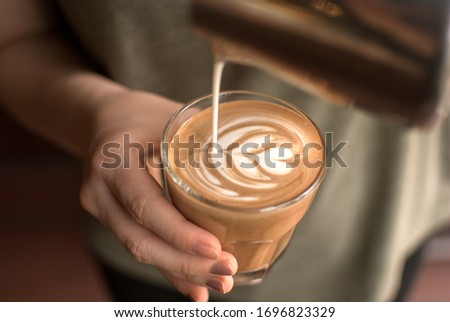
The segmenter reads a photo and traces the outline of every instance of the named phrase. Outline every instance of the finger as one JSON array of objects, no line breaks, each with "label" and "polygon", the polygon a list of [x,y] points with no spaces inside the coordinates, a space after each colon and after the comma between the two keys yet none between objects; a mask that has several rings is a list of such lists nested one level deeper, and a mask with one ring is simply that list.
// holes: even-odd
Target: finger
[{"label": "finger", "polygon": [[[216,272],[215,275],[206,276],[190,276],[189,281],[198,285],[202,285],[207,287],[210,289],[223,294],[227,293],[231,291],[234,285],[234,279],[230,276],[218,274],[220,272]],[[228,262],[233,268],[233,276],[237,271],[237,262],[235,258],[229,253],[223,251],[220,256],[220,260]],[[175,277],[183,281],[184,276],[176,272],[169,272]]]},{"label": "finger", "polygon": [[229,276],[224,276],[214,275],[206,277],[204,276],[190,276],[188,281],[185,280],[183,275],[174,272],[170,272],[170,274],[179,280],[188,282],[197,285],[202,286],[219,293],[225,294],[231,291],[234,285],[234,281],[233,277]]},{"label": "finger", "polygon": [[165,270],[161,270],[162,273],[171,284],[181,293],[193,301],[198,302],[207,302],[209,298],[208,292],[206,288],[181,279],[175,276],[171,273]]},{"label": "finger", "polygon": [[115,171],[115,175],[109,174],[105,179],[113,193],[120,201],[131,215],[137,222],[153,231],[167,242],[184,252],[198,255],[214,259],[217,259],[221,251],[221,246],[219,240],[212,234],[190,222],[174,208],[172,204],[165,199],[157,182],[147,173],[145,169],[124,169],[120,171]]},{"label": "finger", "polygon": [[[223,251],[218,260],[206,258],[185,253],[173,247],[160,237],[143,226],[136,223],[128,214],[115,197],[111,194],[103,194],[100,201],[102,205],[101,209],[105,212],[101,217],[112,232],[125,248],[139,261],[144,263],[151,264],[163,269],[174,273],[181,279],[194,282],[201,285],[207,285],[207,279],[212,275],[225,275],[230,276],[235,274],[237,270],[237,265],[236,261],[232,255]],[[230,285],[227,281],[225,286]]]}]

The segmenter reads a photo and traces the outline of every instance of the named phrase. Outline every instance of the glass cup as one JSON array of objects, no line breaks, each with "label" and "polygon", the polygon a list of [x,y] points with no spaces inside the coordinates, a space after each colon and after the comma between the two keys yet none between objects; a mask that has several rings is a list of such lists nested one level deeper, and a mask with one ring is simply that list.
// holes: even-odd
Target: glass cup
[{"label": "glass cup", "polygon": [[[187,219],[215,235],[220,241],[223,249],[233,254],[238,261],[238,271],[234,278],[236,285],[248,285],[260,283],[269,267],[277,260],[288,244],[297,224],[306,213],[325,174],[325,149],[322,149],[320,166],[311,184],[294,197],[279,204],[273,204],[260,208],[226,205],[216,200],[212,200],[199,193],[200,189],[183,181],[169,162],[169,155],[170,143],[182,125],[193,116],[212,106],[212,96],[209,95],[190,102],[173,115],[164,129],[161,147],[161,154],[163,170],[163,189],[166,196]],[[240,91],[230,91],[220,93],[220,103],[242,101],[258,101],[271,103],[299,114],[304,120],[317,131],[321,147],[324,147],[323,138],[319,130],[310,119],[296,107],[289,103],[267,95],[252,92]]]}]

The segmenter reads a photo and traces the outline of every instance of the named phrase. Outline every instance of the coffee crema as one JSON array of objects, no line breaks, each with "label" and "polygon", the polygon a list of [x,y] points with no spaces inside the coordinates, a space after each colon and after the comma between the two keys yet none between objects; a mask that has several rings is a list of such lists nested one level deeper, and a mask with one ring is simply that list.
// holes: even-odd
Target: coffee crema
[{"label": "coffee crema", "polygon": [[276,206],[297,197],[310,187],[321,171],[323,166],[324,153],[321,136],[311,121],[295,110],[269,102],[245,100],[221,103],[217,134],[219,147],[211,145],[213,133],[211,127],[212,109],[208,108],[195,115],[185,122],[177,132],[177,142],[195,142],[196,148],[181,148],[172,140],[168,153],[169,164],[175,174],[191,191],[205,199],[228,206],[244,208],[262,208]]}]

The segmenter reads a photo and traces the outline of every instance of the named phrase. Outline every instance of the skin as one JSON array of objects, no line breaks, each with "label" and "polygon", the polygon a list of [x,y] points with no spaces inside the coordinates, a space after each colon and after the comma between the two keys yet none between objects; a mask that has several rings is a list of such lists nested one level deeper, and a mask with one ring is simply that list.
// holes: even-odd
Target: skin
[{"label": "skin", "polygon": [[136,149],[131,149],[131,168],[104,169],[101,165],[106,160],[102,153],[102,145],[109,142],[123,143],[123,133],[129,133],[133,142],[139,142],[145,147],[149,141],[158,146],[163,127],[173,113],[182,104],[151,93],[133,91],[97,73],[84,62],[79,49],[60,33],[59,18],[50,1],[38,0],[0,0],[0,103],[24,126],[53,142],[82,159],[86,166],[80,196],[82,206],[112,232],[118,240],[138,261],[156,266],[178,291],[196,301],[208,301],[208,288],[224,293],[229,292],[233,286],[233,276],[237,270],[237,262],[232,255],[222,250],[216,237],[186,220],[163,196],[156,173],[138,167],[139,156]]}]

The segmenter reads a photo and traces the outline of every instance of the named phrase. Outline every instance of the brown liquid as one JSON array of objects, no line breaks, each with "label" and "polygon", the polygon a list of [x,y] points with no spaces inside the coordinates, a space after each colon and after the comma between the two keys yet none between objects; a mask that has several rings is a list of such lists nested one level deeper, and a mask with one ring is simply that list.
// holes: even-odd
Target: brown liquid
[{"label": "brown liquid", "polygon": [[[168,163],[178,181],[177,185],[171,176],[166,173],[168,190],[174,204],[183,215],[193,222],[216,235],[222,243],[224,249],[234,254],[239,264],[239,272],[248,272],[266,269],[285,248],[296,225],[306,212],[314,196],[317,185],[311,186],[323,173],[324,151],[316,145],[322,146],[321,137],[314,125],[304,116],[296,111],[272,103],[260,101],[235,101],[221,104],[218,125],[218,142],[224,150],[215,151],[215,158],[206,159],[201,147],[195,150],[168,148]],[[174,137],[178,135],[179,142],[188,142],[189,136],[195,134],[195,140],[202,147],[212,141],[212,130],[211,126],[212,108],[207,108],[192,117],[181,126]],[[306,157],[304,147],[309,144],[316,144],[307,155],[308,164],[316,164],[316,167],[307,167],[303,162]],[[219,162],[220,166],[212,167],[213,162]],[[180,163],[185,164],[185,168],[179,167]],[[270,142],[266,139],[270,133]],[[241,148],[247,143],[246,149]],[[270,146],[264,143],[271,142]]]}]

